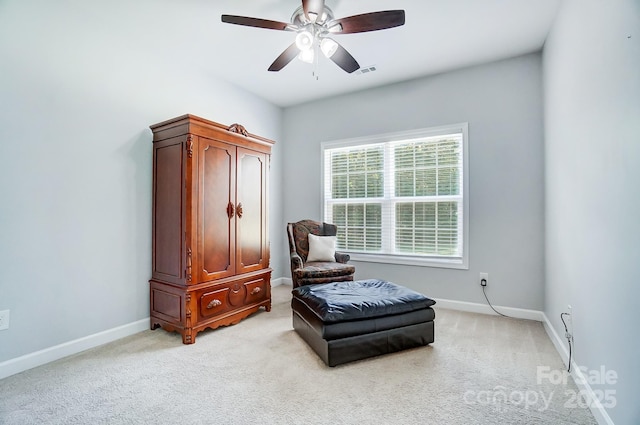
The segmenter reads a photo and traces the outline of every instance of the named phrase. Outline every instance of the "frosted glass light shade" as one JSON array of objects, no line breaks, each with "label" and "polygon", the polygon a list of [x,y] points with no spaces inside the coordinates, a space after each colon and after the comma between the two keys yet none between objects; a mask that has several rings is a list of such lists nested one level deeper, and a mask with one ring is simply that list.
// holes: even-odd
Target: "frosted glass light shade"
[{"label": "frosted glass light shade", "polygon": [[329,38],[323,38],[321,42],[320,47],[325,57],[330,58],[336,52],[338,48],[338,44],[333,40]]},{"label": "frosted glass light shade", "polygon": [[314,50],[312,49],[309,49],[305,50],[301,50],[299,54],[298,55],[298,59],[299,59],[304,62],[309,63],[313,63],[314,59]]},{"label": "frosted glass light shade", "polygon": [[303,31],[298,33],[295,40],[296,46],[302,51],[309,50],[312,48],[314,41],[314,37],[312,33],[308,31]]}]

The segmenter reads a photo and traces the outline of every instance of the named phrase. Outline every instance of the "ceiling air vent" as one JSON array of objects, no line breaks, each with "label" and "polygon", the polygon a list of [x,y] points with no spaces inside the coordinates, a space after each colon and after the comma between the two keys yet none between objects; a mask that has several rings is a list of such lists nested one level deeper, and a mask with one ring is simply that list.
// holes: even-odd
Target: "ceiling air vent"
[{"label": "ceiling air vent", "polygon": [[377,70],[376,66],[374,65],[366,67],[362,67],[355,73],[359,75],[364,74],[368,74]]}]

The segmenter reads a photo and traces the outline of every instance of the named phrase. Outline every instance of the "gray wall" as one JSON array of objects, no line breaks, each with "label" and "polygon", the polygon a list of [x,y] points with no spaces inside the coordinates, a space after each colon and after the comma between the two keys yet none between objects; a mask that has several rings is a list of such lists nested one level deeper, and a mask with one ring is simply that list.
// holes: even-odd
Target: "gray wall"
[{"label": "gray wall", "polygon": [[637,304],[640,297],[640,143],[640,3],[635,0],[619,0],[608,2],[597,0],[567,0],[562,5],[544,50],[546,221],[546,285],[545,312],[559,335],[565,336],[559,314],[572,304],[576,363],[590,370],[598,370],[601,366],[618,373],[619,381],[612,385],[591,385],[598,390],[614,390],[618,405],[607,412],[616,424],[640,423],[638,354],[640,349],[636,326],[640,323],[640,311]]},{"label": "gray wall", "polygon": [[[149,317],[148,285],[151,269],[151,198],[152,146],[149,125],[187,112],[226,124],[239,122],[253,133],[279,141],[282,110],[235,87],[221,82],[180,56],[175,63],[165,57],[150,55],[146,46],[137,45],[135,40],[118,40],[117,30],[122,25],[143,23],[151,5],[129,8],[129,13],[111,21],[90,6],[43,1],[0,3],[0,202],[0,310],[11,309],[11,329],[0,332],[0,362]],[[282,245],[281,216],[282,145],[276,142],[271,170],[271,232],[273,246]],[[275,277],[282,276],[282,251],[271,251]]]},{"label": "gray wall", "polygon": [[432,297],[479,303],[485,303],[478,281],[479,272],[488,272],[490,276],[488,291],[493,304],[539,310],[543,308],[544,243],[543,196],[543,129],[541,55],[531,54],[526,56],[288,108],[284,112],[283,142],[284,150],[284,222],[321,217],[320,142],[465,122],[469,122],[470,192],[470,243],[469,270],[459,270],[356,262],[356,278],[380,277],[411,287]]}]

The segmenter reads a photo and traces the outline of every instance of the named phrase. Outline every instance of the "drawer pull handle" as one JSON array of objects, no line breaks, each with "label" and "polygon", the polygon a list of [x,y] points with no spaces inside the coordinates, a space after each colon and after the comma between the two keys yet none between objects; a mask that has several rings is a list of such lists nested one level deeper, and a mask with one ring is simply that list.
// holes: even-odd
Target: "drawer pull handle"
[{"label": "drawer pull handle", "polygon": [[255,287],[251,292],[250,294],[253,295],[255,295],[261,292],[261,288],[259,287]]},{"label": "drawer pull handle", "polygon": [[223,304],[222,303],[220,300],[216,299],[214,299],[207,305],[207,309],[209,309],[217,307]]},{"label": "drawer pull handle", "polygon": [[243,214],[243,208],[242,203],[239,203],[236,208],[236,213],[238,217],[238,218],[242,218]]}]

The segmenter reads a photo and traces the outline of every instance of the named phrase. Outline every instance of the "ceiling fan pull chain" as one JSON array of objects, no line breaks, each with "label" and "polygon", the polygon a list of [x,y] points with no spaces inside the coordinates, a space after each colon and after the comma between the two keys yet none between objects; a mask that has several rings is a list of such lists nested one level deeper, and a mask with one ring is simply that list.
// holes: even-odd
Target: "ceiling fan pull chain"
[{"label": "ceiling fan pull chain", "polygon": [[316,81],[320,80],[319,79],[319,70],[318,72],[319,64],[319,44],[317,41],[314,45],[314,58],[313,71],[312,75],[314,76]]}]

